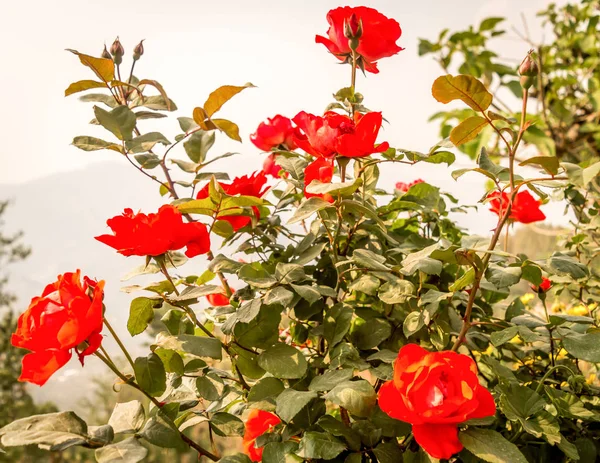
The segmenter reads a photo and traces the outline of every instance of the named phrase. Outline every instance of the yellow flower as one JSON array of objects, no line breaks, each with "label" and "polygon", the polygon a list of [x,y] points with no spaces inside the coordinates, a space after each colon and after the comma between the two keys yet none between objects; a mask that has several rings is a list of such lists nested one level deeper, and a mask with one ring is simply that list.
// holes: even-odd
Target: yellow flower
[{"label": "yellow flower", "polygon": [[570,315],[584,316],[588,315],[588,309],[582,304],[578,304],[580,305],[574,306],[572,307],[567,310],[567,313]]},{"label": "yellow flower", "polygon": [[522,344],[522,340],[520,339],[518,335],[516,336],[515,336],[508,342],[515,344]]},{"label": "yellow flower", "polygon": [[527,304],[534,299],[535,299],[535,295],[531,293],[528,293],[520,297],[520,299],[523,304]]},{"label": "yellow flower", "polygon": [[565,307],[564,303],[556,301],[557,302],[554,302],[551,308],[552,312],[557,313],[561,312],[563,311]]},{"label": "yellow flower", "polygon": [[555,358],[556,361],[558,361],[562,360],[566,358],[568,353],[567,352],[564,348],[561,348],[561,349],[558,353]]},{"label": "yellow flower", "polygon": [[586,380],[586,383],[591,385],[592,384],[596,381],[596,374],[593,373],[589,375]]}]

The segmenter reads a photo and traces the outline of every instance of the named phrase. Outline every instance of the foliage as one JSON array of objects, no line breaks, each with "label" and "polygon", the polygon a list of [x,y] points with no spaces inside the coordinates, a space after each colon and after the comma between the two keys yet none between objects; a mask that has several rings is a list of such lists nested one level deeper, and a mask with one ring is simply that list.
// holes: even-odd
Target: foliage
[{"label": "foliage", "polygon": [[[163,119],[177,107],[157,81],[131,76],[121,80],[122,44],[114,42],[111,57],[96,58],[73,51],[98,80],[72,83],[65,94],[104,88],[104,93],[87,93],[80,99],[95,103],[93,124],[105,129],[106,140],[88,136],[75,137],[73,144],[86,151],[110,150],[153,181],[189,223],[204,223],[212,240],[205,271],[190,275],[186,257],[176,250],[188,245],[182,234],[169,239],[168,253],[144,256],[127,278],[154,273],[160,281],[126,288],[133,293],[128,328],[132,336],[160,326],[148,355],[133,359],[110,325],[111,307],[105,309],[104,323],[129,362],[125,368],[118,367],[102,348],[95,353],[115,375],[115,386],[136,389],[151,403],[147,411],[138,399],[116,405],[106,425],[91,427],[70,411],[18,419],[0,430],[1,444],[6,447],[33,444],[56,451],[79,445],[94,449],[97,461],[139,462],[148,456],[146,445],[183,451],[191,447],[202,457],[225,462],[247,462],[261,457],[263,462],[323,461],[356,462],[437,461],[432,454],[457,462],[593,461],[599,454],[600,389],[590,379],[600,360],[598,253],[598,200],[592,189],[598,162],[593,156],[575,159],[558,150],[525,160],[540,169],[534,176],[515,163],[530,135],[551,139],[527,117],[530,79],[525,79],[520,93],[523,115],[502,115],[498,100],[488,89],[493,76],[513,75],[513,70],[493,64],[491,54],[477,53],[475,64],[463,65],[459,75],[443,75],[434,81],[431,94],[441,103],[459,103],[463,109],[445,114],[444,138],[424,153],[377,145],[363,131],[364,96],[355,90],[363,18],[351,16],[341,25],[349,41],[350,86],[337,91],[329,107],[341,113],[320,118],[303,112],[293,119],[300,131],[297,140],[315,152],[349,140],[369,149],[350,159],[342,148],[318,159],[278,144],[271,153],[282,168],[268,192],[242,188],[264,174],[230,180],[226,173],[213,171],[212,163],[232,154],[215,154],[215,140],[220,133],[239,141],[239,127],[232,121],[213,117],[227,102],[253,85],[218,87],[190,117],[178,117],[180,132],[173,137],[141,130],[145,119]],[[477,156],[474,167],[452,171],[452,176],[483,174],[491,184],[480,203],[504,194],[494,209],[499,219],[491,237],[472,236],[449,219],[449,212],[464,212],[469,207],[425,180],[388,193],[378,185],[380,164],[454,163],[453,145]],[[527,206],[538,208],[550,193],[568,200],[578,214],[575,232],[560,249],[542,259],[496,249],[505,229],[522,216],[512,214],[518,195],[526,190],[540,198]],[[450,36],[459,53],[465,53],[467,39],[484,48],[485,36],[495,34],[498,19],[490,19],[475,32]],[[549,312],[546,301],[557,293],[586,306],[583,316]],[[215,436],[252,443],[247,455],[217,449]],[[150,225],[131,230],[159,240],[174,232]],[[536,288],[525,303],[512,291],[521,281]],[[245,422],[258,408],[271,418],[267,427]],[[382,401],[382,390],[402,392],[404,402]],[[322,163],[315,181],[305,181],[309,164]],[[452,452],[432,452],[428,446],[443,446],[453,437]],[[482,396],[489,397],[486,413],[476,414]],[[217,294],[216,303],[206,308],[204,297]],[[409,413],[414,390],[419,413]],[[591,69],[578,62],[572,69],[584,73]],[[207,443],[191,432],[205,429]],[[444,376],[452,371],[464,372],[465,378]],[[421,45],[440,52],[447,45]],[[419,365],[408,351],[419,351]],[[550,279],[553,287],[541,286],[544,277]],[[439,439],[427,429],[442,429]],[[224,253],[212,253],[219,241]],[[542,79],[555,79],[544,71]]]}]

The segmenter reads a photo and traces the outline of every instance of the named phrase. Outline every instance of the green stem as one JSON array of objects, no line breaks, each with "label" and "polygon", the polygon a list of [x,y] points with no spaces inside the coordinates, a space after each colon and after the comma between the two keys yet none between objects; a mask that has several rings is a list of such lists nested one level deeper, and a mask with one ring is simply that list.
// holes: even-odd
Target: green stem
[{"label": "green stem", "polygon": [[133,370],[134,366],[134,363],[132,358],[122,342],[115,331],[110,324],[106,318],[105,317],[104,322],[104,323],[107,328],[119,346]]},{"label": "green stem", "polygon": [[564,365],[556,365],[548,369],[548,370],[539,382],[535,392],[538,393],[540,392],[543,386],[545,381],[554,371],[562,368],[563,369],[567,370],[570,374],[571,376],[575,375],[571,369]]},{"label": "green stem", "polygon": [[[146,396],[158,409],[162,408],[161,403],[154,397],[149,394],[130,378],[128,378],[119,371],[108,359],[96,351],[94,355],[102,361],[126,384],[136,389]],[[218,461],[220,458],[205,449],[193,441],[181,431],[178,431],[182,440],[197,451],[200,455],[205,456],[213,461]],[[169,419],[165,414],[165,419]],[[172,425],[176,428],[175,424]]]}]

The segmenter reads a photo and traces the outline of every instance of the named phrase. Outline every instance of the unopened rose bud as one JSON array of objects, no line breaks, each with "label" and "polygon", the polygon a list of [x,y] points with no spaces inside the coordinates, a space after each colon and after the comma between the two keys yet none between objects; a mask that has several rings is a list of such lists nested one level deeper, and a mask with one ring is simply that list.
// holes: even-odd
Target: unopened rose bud
[{"label": "unopened rose bud", "polygon": [[353,13],[348,19],[344,21],[344,34],[346,38],[351,39],[355,38],[358,39],[361,37],[363,32],[362,27],[362,21]]},{"label": "unopened rose bud", "polygon": [[538,67],[536,61],[531,57],[532,51],[530,51],[524,59],[520,65],[518,71],[520,76],[524,76],[531,77],[538,75]]},{"label": "unopened rose bud", "polygon": [[118,65],[122,62],[122,58],[124,54],[124,49],[120,41],[118,36],[113,43],[110,49],[110,52],[113,57],[114,62]]},{"label": "unopened rose bud", "polygon": [[140,58],[144,53],[144,48],[143,43],[144,39],[142,39],[138,45],[137,44],[133,51],[133,59],[136,61],[140,59]]},{"label": "unopened rose bud", "polygon": [[102,52],[101,57],[105,59],[112,59],[112,57],[108,50],[107,51],[106,43]]}]

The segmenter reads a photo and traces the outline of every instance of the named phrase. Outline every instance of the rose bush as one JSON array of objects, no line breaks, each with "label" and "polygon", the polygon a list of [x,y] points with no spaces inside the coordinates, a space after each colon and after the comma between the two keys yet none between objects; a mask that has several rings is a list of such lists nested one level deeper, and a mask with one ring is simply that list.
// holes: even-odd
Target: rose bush
[{"label": "rose bush", "polygon": [[[427,152],[396,148],[378,139],[384,113],[367,109],[357,88],[357,68],[376,73],[378,61],[399,53],[400,24],[373,9],[344,7],[330,11],[328,37],[316,37],[339,59],[349,64],[350,86],[338,90],[322,116],[305,110],[290,118],[278,115],[260,124],[250,141],[266,154],[263,170],[232,179],[224,172],[209,172],[206,167],[231,154],[213,155],[217,134],[241,141],[236,123],[216,116],[225,103],[253,85],[218,87],[190,116],[177,118],[181,130],[172,142],[160,132],[141,133],[142,121],[177,110],[160,83],[132,75],[126,83],[119,79],[125,47],[118,41],[99,58],[72,51],[97,79],[76,81],[67,88],[66,95],[101,88],[106,92],[86,94],[85,100],[96,102],[94,124],[107,131],[110,140],[80,135],[72,143],[87,152],[105,149],[119,154],[156,184],[166,203],[156,214],[134,214],[132,208],[107,222],[113,233],[96,238],[124,255],[146,257],[134,274],[155,274],[161,281],[126,288],[140,293],[131,303],[127,328],[132,337],[153,329],[149,355],[133,359],[110,325],[112,307],[101,313],[102,285],[68,274],[34,300],[18,325],[13,344],[32,350],[35,359],[58,358],[53,364],[24,364],[22,379],[42,384],[76,350],[81,356],[92,354],[114,373],[116,385],[137,391],[139,399],[116,405],[108,424],[93,428],[71,412],[35,416],[14,422],[0,430],[2,446],[36,444],[54,451],[78,445],[94,449],[98,462],[138,462],[146,458],[148,445],[181,451],[191,448],[201,458],[228,463],[313,461],[360,462],[436,461],[479,462],[595,461],[598,451],[600,399],[593,377],[600,362],[600,331],[596,301],[600,300],[598,261],[585,250],[598,245],[598,198],[590,187],[596,159],[577,165],[538,155],[519,162],[539,169],[534,175],[514,163],[532,128],[527,114],[532,65],[523,79],[520,117],[512,118],[490,110],[496,102],[483,83],[474,76],[446,74],[433,81],[432,96],[441,103],[462,101],[466,117]],[[479,140],[487,129],[495,135],[493,154],[482,143],[474,166],[453,171],[451,176],[482,175],[489,182],[480,202],[498,216],[490,237],[472,236],[452,222],[450,214],[471,210],[427,181],[399,182],[391,193],[379,184],[379,165],[454,164],[454,149]],[[507,226],[544,221],[540,207],[551,195],[568,200],[585,222],[576,225],[568,245],[541,259],[496,249]],[[547,301],[559,297],[575,298],[585,311],[572,315],[547,310]],[[120,368],[100,344],[103,325],[120,347],[128,365]],[[190,273],[187,258],[206,263],[201,274]],[[133,53],[134,64],[146,52],[140,43]]]}]

